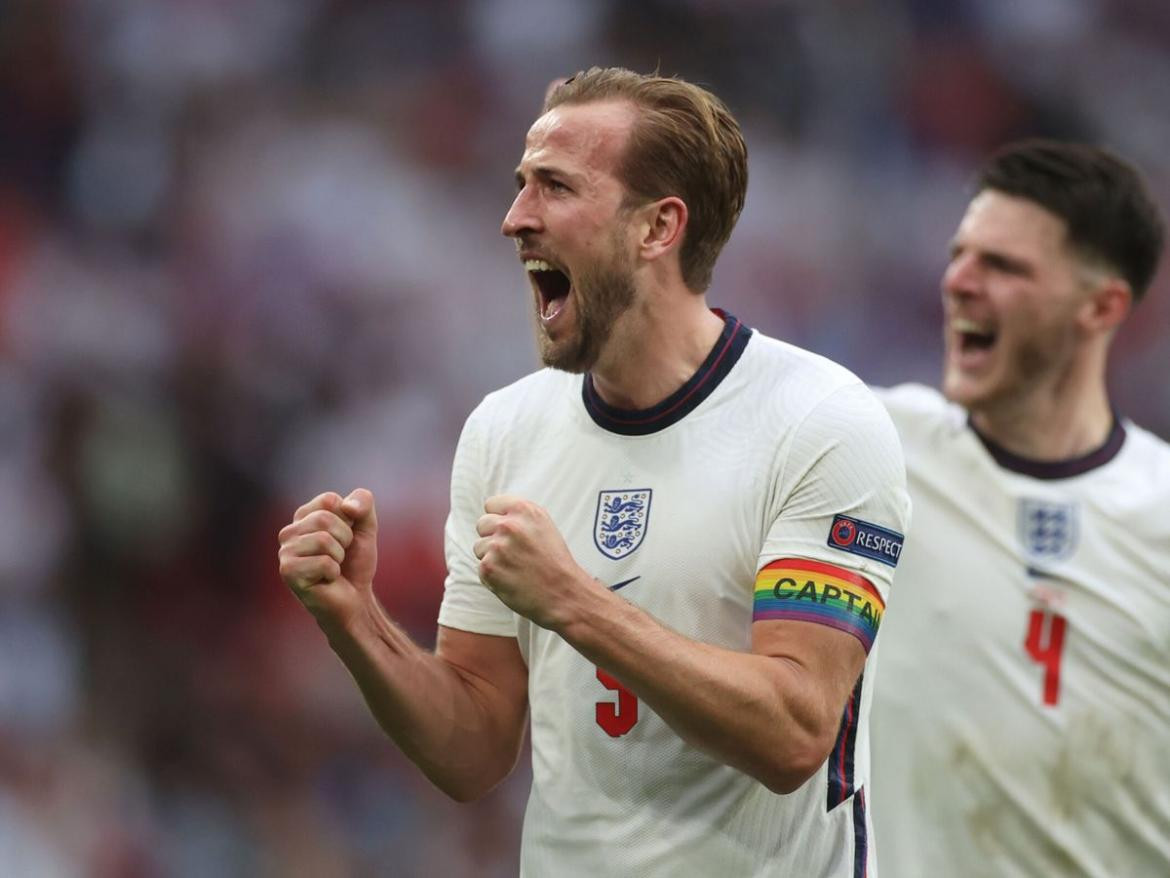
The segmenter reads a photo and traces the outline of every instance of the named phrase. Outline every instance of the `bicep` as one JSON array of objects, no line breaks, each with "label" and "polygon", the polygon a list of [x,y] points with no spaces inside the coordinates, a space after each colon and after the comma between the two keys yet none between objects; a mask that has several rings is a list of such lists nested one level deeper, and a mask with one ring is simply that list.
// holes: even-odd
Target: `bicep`
[{"label": "bicep", "polygon": [[869,390],[860,384],[843,387],[821,403],[802,423],[789,449],[788,476],[776,491],[779,502],[759,553],[753,612],[753,652],[786,661],[820,696],[835,728],[860,675],[882,619],[910,511],[900,444],[888,414]]},{"label": "bicep", "polygon": [[769,619],[754,622],[752,626],[752,653],[784,662],[787,672],[784,677],[793,690],[788,693],[790,699],[800,703],[799,717],[809,733],[831,745],[840,723],[842,714],[865,664],[867,652],[856,636],[828,625],[788,619]]}]

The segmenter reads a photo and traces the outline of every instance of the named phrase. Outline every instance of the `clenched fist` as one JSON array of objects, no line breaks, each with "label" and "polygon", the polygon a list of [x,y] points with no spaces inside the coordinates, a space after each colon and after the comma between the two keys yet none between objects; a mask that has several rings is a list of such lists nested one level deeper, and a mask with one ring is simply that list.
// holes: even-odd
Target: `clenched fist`
[{"label": "clenched fist", "polygon": [[285,584],[318,621],[337,621],[361,609],[366,600],[372,598],[372,583],[377,561],[377,522],[373,495],[366,489],[356,489],[343,499],[338,493],[328,492],[319,495],[296,511],[292,522],[280,530],[279,571]]},{"label": "clenched fist", "polygon": [[479,579],[513,610],[543,627],[555,629],[563,619],[568,604],[581,590],[598,586],[574,560],[561,534],[545,510],[536,504],[518,497],[498,494],[485,502],[485,514],[477,521],[477,532],[480,537],[474,544],[474,552],[479,561]]}]

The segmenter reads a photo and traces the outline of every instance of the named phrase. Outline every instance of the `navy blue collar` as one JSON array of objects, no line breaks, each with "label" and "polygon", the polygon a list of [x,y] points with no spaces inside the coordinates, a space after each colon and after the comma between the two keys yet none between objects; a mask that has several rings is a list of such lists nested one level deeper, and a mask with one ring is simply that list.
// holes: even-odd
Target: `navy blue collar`
[{"label": "navy blue collar", "polygon": [[588,413],[597,425],[610,432],[630,436],[648,435],[664,429],[680,421],[712,394],[742,355],[752,331],[733,316],[719,309],[713,309],[724,321],[724,328],[711,351],[695,373],[682,387],[654,406],[639,410],[619,409],[604,402],[596,391],[591,374],[585,373],[582,388],[583,402]]},{"label": "navy blue collar", "polygon": [[998,465],[1007,470],[1042,480],[1064,479],[1080,475],[1105,465],[1115,458],[1124,444],[1126,433],[1121,421],[1115,414],[1111,431],[1101,446],[1079,457],[1057,461],[1039,461],[1023,457],[1007,450],[979,431],[968,416],[968,425]]}]

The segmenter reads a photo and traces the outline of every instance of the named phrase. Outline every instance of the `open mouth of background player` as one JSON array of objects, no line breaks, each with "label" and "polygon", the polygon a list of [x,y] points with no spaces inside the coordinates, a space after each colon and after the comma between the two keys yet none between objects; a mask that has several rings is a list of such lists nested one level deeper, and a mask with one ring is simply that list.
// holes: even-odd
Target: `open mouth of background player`
[{"label": "open mouth of background player", "polygon": [[949,328],[953,341],[953,351],[962,356],[977,357],[993,349],[998,339],[998,328],[989,321],[979,320],[958,316],[954,316],[949,322]]},{"label": "open mouth of background player", "polygon": [[994,332],[979,332],[965,331],[958,334],[959,348],[962,353],[970,353],[990,350],[995,344],[998,335]]}]

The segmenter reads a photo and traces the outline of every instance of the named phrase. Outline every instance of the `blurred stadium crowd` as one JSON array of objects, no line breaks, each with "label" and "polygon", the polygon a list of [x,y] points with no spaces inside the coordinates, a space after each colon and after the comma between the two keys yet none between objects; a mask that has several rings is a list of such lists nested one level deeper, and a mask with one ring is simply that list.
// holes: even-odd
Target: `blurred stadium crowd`
[{"label": "blurred stadium crowd", "polygon": [[[1086,138],[1113,145],[1145,168],[1164,207],[1170,204],[1170,6],[1150,0],[789,0],[608,0],[0,0],[0,874],[14,876],[514,876],[527,769],[478,805],[449,804],[385,743],[344,671],[275,575],[276,532],[299,503],[323,489],[373,488],[382,522],[381,595],[421,642],[431,642],[443,575],[441,540],[450,458],[463,418],[484,393],[534,368],[529,295],[511,244],[498,237],[525,131],[551,78],[597,63],[680,74],[713,87],[745,124],[752,170],[746,213],[716,272],[711,299],[760,329],[839,359],[873,383],[936,379],[939,276],[974,163],[1002,140],[1029,133]],[[1115,394],[1123,413],[1170,437],[1170,290],[1164,274],[1116,349]]]}]

